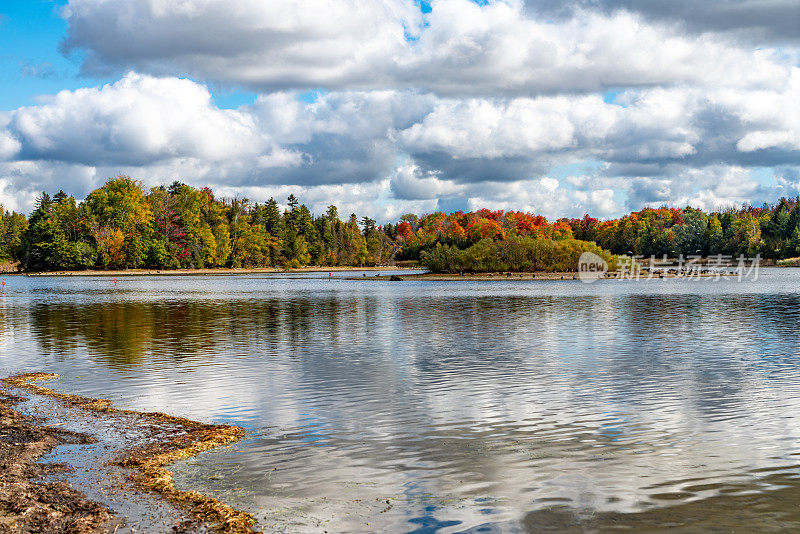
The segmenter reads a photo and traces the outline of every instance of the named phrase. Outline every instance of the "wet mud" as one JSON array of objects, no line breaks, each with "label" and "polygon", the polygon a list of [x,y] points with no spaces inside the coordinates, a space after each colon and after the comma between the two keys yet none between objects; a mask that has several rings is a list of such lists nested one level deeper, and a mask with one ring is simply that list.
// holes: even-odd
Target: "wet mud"
[{"label": "wet mud", "polygon": [[210,425],[158,413],[143,413],[113,408],[110,401],[58,393],[36,382],[57,377],[39,372],[7,378],[0,381],[7,390],[0,394],[0,533],[45,532],[112,532],[116,533],[171,532],[199,533],[210,532],[256,532],[253,517],[203,494],[176,489],[168,466],[173,462],[240,439],[245,434],[241,428],[224,425]]}]

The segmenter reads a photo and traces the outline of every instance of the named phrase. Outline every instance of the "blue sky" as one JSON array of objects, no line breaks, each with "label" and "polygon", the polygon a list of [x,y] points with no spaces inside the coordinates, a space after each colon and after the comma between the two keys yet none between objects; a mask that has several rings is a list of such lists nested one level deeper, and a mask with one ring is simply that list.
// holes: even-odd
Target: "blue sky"
[{"label": "blue sky", "polygon": [[[59,41],[66,31],[67,23],[56,14],[63,3],[37,0],[24,1],[4,0],[0,4],[0,77],[3,81],[3,89],[0,93],[0,109],[14,109],[21,106],[34,104],[37,95],[57,92],[63,89],[75,89],[88,84],[86,80],[79,80],[76,76],[80,67],[80,61],[67,59],[58,52]],[[39,71],[40,75],[32,75],[34,70]],[[99,80],[88,80],[89,85]]]},{"label": "blue sky", "polygon": [[64,189],[79,198],[111,176],[125,172],[152,186],[178,179],[197,185],[211,185],[220,195],[282,198],[293,192],[319,211],[332,202],[386,222],[407,211],[466,208],[525,209],[552,217],[591,214],[607,218],[649,205],[695,205],[706,209],[776,200],[780,195],[798,195],[800,148],[798,49],[800,38],[790,20],[800,20],[800,7],[795,1],[777,0],[757,9],[744,0],[693,2],[686,0],[579,0],[555,3],[548,0],[279,0],[232,5],[224,1],[110,0],[1,1],[0,13],[0,201],[6,208],[27,210],[39,190]]},{"label": "blue sky", "polygon": [[[71,90],[110,83],[118,79],[112,76],[100,77],[81,75],[81,53],[77,52],[66,56],[58,50],[67,28],[67,22],[59,15],[66,1],[30,0],[1,0],[0,5],[0,70],[0,77],[3,81],[3,89],[0,93],[0,109],[9,110],[24,106],[34,105],[38,96],[56,93],[64,89]],[[222,108],[234,109],[242,105],[250,104],[256,99],[256,93],[232,87],[211,87],[216,105]]]}]

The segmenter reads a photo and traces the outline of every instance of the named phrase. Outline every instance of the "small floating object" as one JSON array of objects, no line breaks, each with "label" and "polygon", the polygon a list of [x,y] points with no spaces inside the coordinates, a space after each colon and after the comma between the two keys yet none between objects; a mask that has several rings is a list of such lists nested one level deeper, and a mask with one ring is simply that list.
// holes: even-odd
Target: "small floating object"
[{"label": "small floating object", "polygon": [[113,280],[116,287],[118,281],[115,277],[114,280]]},{"label": "small floating object", "polygon": [[2,280],[2,286],[4,287],[6,284],[6,280],[4,277]]}]

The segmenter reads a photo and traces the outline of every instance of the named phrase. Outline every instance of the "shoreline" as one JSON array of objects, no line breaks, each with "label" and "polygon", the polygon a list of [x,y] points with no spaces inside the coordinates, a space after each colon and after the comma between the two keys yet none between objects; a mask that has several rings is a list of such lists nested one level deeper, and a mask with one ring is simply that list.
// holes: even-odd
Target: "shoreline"
[{"label": "shoreline", "polygon": [[[577,280],[578,276],[577,272],[527,272],[523,273],[515,272],[509,273],[468,273],[460,274],[438,273],[404,274],[398,275],[402,280],[453,281],[541,281],[564,280]],[[393,275],[373,276],[371,279],[378,280],[389,280]],[[360,279],[356,277],[355,280]]]},{"label": "shoreline", "polygon": [[145,276],[188,276],[192,275],[215,276],[246,274],[306,273],[341,272],[367,272],[418,270],[418,268],[410,267],[380,266],[356,267],[319,267],[315,266],[289,269],[274,267],[252,268],[228,268],[160,270],[156,269],[102,270],[28,272],[20,271],[13,273],[5,273],[9,275],[18,275],[43,277],[52,276],[102,277]]},{"label": "shoreline", "polygon": [[[141,437],[130,447],[121,447],[108,464],[125,473],[123,482],[132,486],[128,494],[135,495],[143,490],[149,495],[155,495],[173,505],[185,516],[177,530],[184,532],[204,532],[210,530],[227,533],[254,533],[255,521],[251,514],[237,510],[211,497],[189,490],[180,490],[175,487],[169,465],[213,448],[230,444],[244,437],[245,430],[236,426],[207,424],[156,412],[142,412],[113,408],[111,401],[61,393],[37,384],[37,381],[55,379],[58,375],[43,373],[27,373],[0,379],[0,384],[9,389],[22,390],[41,397],[53,400],[66,409],[75,411],[73,418],[96,418],[118,429],[131,429]],[[62,430],[44,424],[41,420],[12,409],[11,405],[28,399],[4,391],[0,397],[0,413],[7,416],[0,419],[0,436],[15,435],[15,426],[24,419],[29,433],[44,436],[47,446],[38,446],[38,454],[30,455],[29,464],[61,444],[71,442],[58,438],[62,434],[70,436],[73,442],[90,443],[98,441],[90,435]],[[66,501],[73,504],[52,514],[52,520],[73,522],[82,521],[87,524],[86,528],[75,532],[103,532],[110,520],[119,519],[105,504],[89,501],[84,494],[68,486],[72,493]],[[22,476],[10,482],[12,492],[18,493],[22,486],[48,489],[45,485],[54,483],[34,481],[41,473],[27,469]],[[12,516],[12,521],[26,521],[24,512]],[[24,510],[30,507],[29,503],[18,508]]]},{"label": "shoreline", "polygon": [[[181,276],[220,276],[266,274],[346,273],[378,273],[357,277],[343,278],[347,280],[387,280],[397,275],[404,280],[454,281],[462,280],[485,281],[512,280],[579,280],[578,271],[552,272],[543,271],[527,272],[486,272],[457,274],[453,273],[433,273],[429,272],[404,274],[404,271],[420,271],[423,267],[370,266],[368,267],[308,267],[288,269],[274,267],[256,268],[233,268],[154,270],[141,269],[26,272],[3,273],[4,276],[57,277],[96,277]],[[611,271],[601,278],[606,280],[631,279],[639,280],[673,278],[710,278],[735,276],[735,273],[723,272],[718,273],[708,271],[678,274],[668,271],[650,276],[646,270],[631,278],[630,273],[623,277],[620,272]]]},{"label": "shoreline", "polygon": [[112,518],[111,511],[102,504],[88,500],[84,495],[63,482],[55,481],[42,482],[42,478],[64,469],[64,465],[39,463],[39,459],[61,445],[90,443],[93,439],[86,435],[46,426],[34,418],[23,414],[14,407],[18,404],[29,399],[0,389],[0,478],[0,529],[4,532],[42,532],[69,531],[78,534],[97,532],[109,524]]},{"label": "shoreline", "polygon": [[[462,274],[434,273],[386,275],[358,278],[352,278],[352,280],[388,280],[397,275],[401,280],[411,281],[416,280],[439,281],[525,281],[529,282],[542,281],[581,281],[578,272],[501,272],[499,273],[466,273]],[[703,273],[690,276],[671,273],[650,276],[646,273],[640,273],[638,277],[631,278],[629,273],[626,278],[621,277],[621,272],[607,272],[607,276],[598,278],[597,280],[621,281],[625,280],[640,281],[663,279],[678,279],[717,278],[717,273]],[[720,273],[719,278],[734,276],[736,274]]]}]

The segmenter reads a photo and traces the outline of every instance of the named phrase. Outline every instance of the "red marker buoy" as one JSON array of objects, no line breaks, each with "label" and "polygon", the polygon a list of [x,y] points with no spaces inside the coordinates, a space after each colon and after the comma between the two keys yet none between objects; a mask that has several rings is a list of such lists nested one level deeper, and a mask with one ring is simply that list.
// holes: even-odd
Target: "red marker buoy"
[{"label": "red marker buoy", "polygon": [[4,287],[6,283],[6,279],[4,277],[2,280],[2,286]]},{"label": "red marker buoy", "polygon": [[115,277],[114,280],[113,280],[116,287],[117,283],[117,279]]}]

